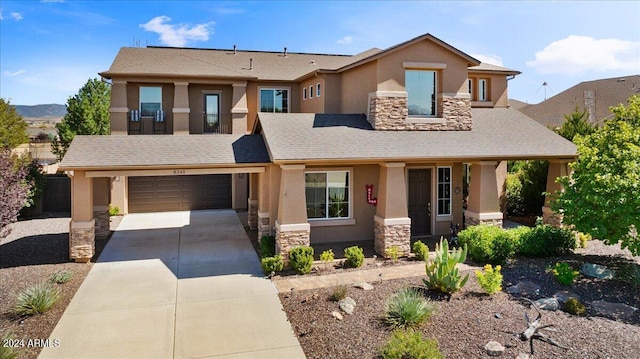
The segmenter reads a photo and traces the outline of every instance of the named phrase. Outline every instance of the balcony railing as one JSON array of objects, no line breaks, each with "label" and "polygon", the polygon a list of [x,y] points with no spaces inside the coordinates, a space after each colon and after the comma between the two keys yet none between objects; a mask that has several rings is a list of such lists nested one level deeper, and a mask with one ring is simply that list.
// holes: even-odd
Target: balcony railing
[{"label": "balcony railing", "polygon": [[128,130],[129,135],[158,134],[167,134],[167,129],[166,112],[163,110],[159,110],[154,113],[143,113],[139,110],[135,109],[129,112]]},{"label": "balcony railing", "polygon": [[203,133],[210,134],[231,134],[230,121],[224,121],[227,116],[223,116],[219,114],[203,114]]}]

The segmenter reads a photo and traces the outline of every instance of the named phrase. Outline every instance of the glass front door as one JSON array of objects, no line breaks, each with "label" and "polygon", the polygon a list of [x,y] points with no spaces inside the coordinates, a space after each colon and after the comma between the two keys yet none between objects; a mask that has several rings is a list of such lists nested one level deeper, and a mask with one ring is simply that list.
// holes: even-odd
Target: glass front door
[{"label": "glass front door", "polygon": [[204,133],[214,133],[220,131],[220,116],[219,112],[220,96],[219,94],[204,94]]}]

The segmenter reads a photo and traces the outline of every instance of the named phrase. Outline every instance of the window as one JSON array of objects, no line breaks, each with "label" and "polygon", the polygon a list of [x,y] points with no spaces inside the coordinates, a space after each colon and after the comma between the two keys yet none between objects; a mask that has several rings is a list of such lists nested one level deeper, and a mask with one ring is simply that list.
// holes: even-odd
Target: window
[{"label": "window", "polygon": [[437,187],[438,193],[438,204],[437,215],[451,215],[451,167],[438,167],[438,183]]},{"label": "window", "polygon": [[158,111],[162,110],[162,87],[141,86],[139,95],[140,107],[140,112],[141,116],[155,116]]},{"label": "window", "polygon": [[310,99],[311,98],[315,97],[314,96],[314,86],[312,85],[313,86],[309,86]]},{"label": "window", "polygon": [[469,79],[467,80],[468,84],[468,92],[470,96],[470,99],[473,100],[473,80],[471,79]]},{"label": "window", "polygon": [[436,84],[437,78],[436,71],[426,70],[405,70],[405,88],[408,94],[408,113],[409,117],[432,117],[436,116]]},{"label": "window", "polygon": [[321,96],[321,87],[320,83],[317,83],[316,86],[316,96],[319,97]]},{"label": "window", "polygon": [[306,100],[307,98],[307,88],[305,88],[307,87],[303,88],[303,100]]},{"label": "window", "polygon": [[478,101],[487,101],[487,80],[485,79],[479,79],[478,82]]},{"label": "window", "polygon": [[260,89],[260,112],[268,112],[285,113],[289,112],[288,109],[288,89]]},{"label": "window", "polygon": [[309,172],[305,173],[305,191],[307,210],[307,217],[310,219],[324,219],[349,218],[349,205],[350,201],[349,186],[349,171],[329,171],[327,172]]}]

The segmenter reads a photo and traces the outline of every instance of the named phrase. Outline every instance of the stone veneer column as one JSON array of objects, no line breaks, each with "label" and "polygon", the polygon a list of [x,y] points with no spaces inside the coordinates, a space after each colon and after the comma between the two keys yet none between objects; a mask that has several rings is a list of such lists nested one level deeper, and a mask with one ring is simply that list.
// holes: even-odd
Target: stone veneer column
[{"label": "stone veneer column", "polygon": [[248,225],[251,230],[253,230],[257,229],[258,219],[258,200],[256,200],[249,198],[248,201]]},{"label": "stone veneer column", "polygon": [[188,90],[189,82],[174,82],[174,108],[172,109],[173,115],[173,134],[178,135],[188,135],[190,132],[190,112]]},{"label": "stone veneer column", "polygon": [[95,221],[93,217],[93,179],[86,177],[84,171],[75,171],[71,174],[72,198],[72,209],[69,236],[69,257],[77,262],[89,262],[95,253]]},{"label": "stone veneer column", "polygon": [[272,231],[271,230],[269,212],[266,212],[258,211],[257,216],[257,221],[258,237],[260,240],[263,236],[267,236],[272,235]]},{"label": "stone veneer column", "polygon": [[465,213],[465,225],[469,226],[481,224],[488,224],[502,227],[503,214],[500,211],[498,190],[497,185],[496,171],[497,161],[482,161],[480,162],[473,162],[471,168],[471,182],[469,186],[469,194],[468,207]]},{"label": "stone veneer column", "polygon": [[264,172],[257,174],[257,187],[258,209],[257,213],[258,221],[257,225],[258,229],[258,237],[259,239],[266,235],[273,235],[272,230],[270,214],[270,199],[271,183],[270,179],[273,166],[266,166]]},{"label": "stone veneer column", "polygon": [[408,216],[407,197],[405,174],[405,163],[381,163],[380,168],[378,199],[378,203],[374,220],[374,247],[376,252],[381,255],[386,257],[387,249],[393,246],[398,247],[401,255],[407,255],[410,251],[411,225],[411,220]]},{"label": "stone veneer column", "polygon": [[289,252],[292,247],[300,245],[310,245],[310,225],[307,220],[305,190],[304,165],[281,165],[281,176],[277,219],[275,223],[276,231],[276,253],[283,255],[285,261],[287,261]]},{"label": "stone veneer column", "polygon": [[561,184],[557,183],[556,180],[559,177],[569,175],[569,170],[568,163],[573,160],[549,160],[548,175],[547,174],[546,192],[552,194],[545,196],[545,203],[542,208],[543,218],[543,222],[561,228],[563,220],[563,216],[560,214],[553,211],[550,206],[550,202],[553,198],[553,194],[556,192],[561,192],[564,190]]},{"label": "stone veneer column", "polygon": [[110,113],[110,135],[128,135],[128,121],[129,109],[127,103],[127,81],[113,80],[111,88],[111,99],[109,111]]}]

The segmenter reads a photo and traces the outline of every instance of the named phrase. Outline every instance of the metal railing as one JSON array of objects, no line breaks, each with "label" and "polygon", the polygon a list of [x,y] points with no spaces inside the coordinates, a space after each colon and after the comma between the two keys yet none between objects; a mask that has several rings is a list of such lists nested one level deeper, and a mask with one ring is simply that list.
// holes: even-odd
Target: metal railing
[{"label": "metal railing", "polygon": [[158,110],[151,116],[143,116],[140,110],[134,109],[129,112],[128,128],[128,132],[130,135],[141,134],[166,134],[167,130],[166,122],[166,112],[163,110]]},{"label": "metal railing", "polygon": [[231,129],[228,121],[224,121],[224,117],[227,117],[219,114],[203,114],[203,133],[210,134],[227,134],[231,133]]}]

